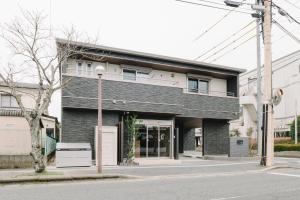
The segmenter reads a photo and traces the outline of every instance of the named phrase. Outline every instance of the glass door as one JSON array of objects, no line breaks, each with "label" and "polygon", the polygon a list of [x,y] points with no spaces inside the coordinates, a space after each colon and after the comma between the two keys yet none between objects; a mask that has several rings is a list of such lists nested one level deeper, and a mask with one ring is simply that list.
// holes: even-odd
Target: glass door
[{"label": "glass door", "polygon": [[151,126],[151,125],[147,127],[148,131],[147,138],[147,156],[150,157],[158,157],[159,155],[159,145],[158,141],[159,137],[159,130],[158,126]]},{"label": "glass door", "polygon": [[135,141],[135,156],[136,158],[145,157],[147,156],[147,127],[144,125],[140,125],[138,129],[138,135]]},{"label": "glass door", "polygon": [[160,152],[159,156],[162,157],[169,157],[170,155],[170,134],[171,128],[169,127],[165,127],[161,126],[159,129],[159,154]]}]

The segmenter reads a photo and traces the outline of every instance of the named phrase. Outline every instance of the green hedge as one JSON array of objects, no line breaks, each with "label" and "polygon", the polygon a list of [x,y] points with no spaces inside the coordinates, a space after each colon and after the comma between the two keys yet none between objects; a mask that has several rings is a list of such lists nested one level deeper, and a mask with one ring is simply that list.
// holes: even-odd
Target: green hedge
[{"label": "green hedge", "polygon": [[275,152],[284,151],[300,151],[300,144],[275,144],[274,146],[274,150]]}]

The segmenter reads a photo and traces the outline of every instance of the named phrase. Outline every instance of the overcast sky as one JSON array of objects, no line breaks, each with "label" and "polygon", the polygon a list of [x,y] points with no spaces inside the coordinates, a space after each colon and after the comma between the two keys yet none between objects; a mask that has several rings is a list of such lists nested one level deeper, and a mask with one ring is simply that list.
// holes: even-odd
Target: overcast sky
[{"label": "overcast sky", "polygon": [[[53,30],[74,25],[76,29],[91,36],[99,35],[99,43],[103,45],[182,58],[189,59],[194,59],[248,24],[253,20],[250,15],[236,12],[232,12],[222,20],[219,24],[195,41],[195,38],[205,31],[214,24],[226,15],[228,11],[194,5],[171,0],[89,0],[81,1],[59,0],[11,0],[2,2],[0,9],[0,23],[7,22],[20,15],[20,7],[24,9],[42,11],[48,15],[49,27],[52,23]],[[215,55],[205,61],[250,70],[256,67],[256,39],[254,38],[232,51],[232,49],[255,34],[255,29],[251,30],[255,25],[253,22],[245,31],[245,37],[240,40],[235,42],[227,48]],[[300,49],[299,45],[273,24],[273,60],[284,55]],[[293,16],[300,21],[300,0],[278,0],[274,2],[281,6]],[[274,9],[274,19],[278,20],[284,27],[300,38],[300,25],[290,21],[286,18],[281,16]],[[60,117],[60,94],[56,93],[50,108],[50,114]],[[0,45],[0,60],[1,66],[4,66],[10,58],[9,50],[1,40]],[[208,0],[220,3],[224,2],[221,0]],[[192,2],[203,3],[203,0],[195,0]],[[198,60],[202,62],[205,56]],[[246,0],[249,3],[253,3],[254,1]],[[234,42],[234,38],[228,43]],[[250,7],[245,6],[244,8],[249,9]],[[213,54],[216,50],[211,51]]]}]

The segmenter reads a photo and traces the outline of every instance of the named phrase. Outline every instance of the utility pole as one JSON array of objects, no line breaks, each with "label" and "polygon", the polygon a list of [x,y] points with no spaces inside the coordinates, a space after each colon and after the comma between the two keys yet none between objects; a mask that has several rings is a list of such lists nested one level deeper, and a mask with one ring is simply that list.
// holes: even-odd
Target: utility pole
[{"label": "utility pole", "polygon": [[[257,137],[256,135],[257,141],[258,155],[261,155],[262,145],[262,129],[261,131],[262,123],[262,106],[261,99],[262,101],[261,84],[261,45],[260,47],[261,42],[260,37],[261,31],[260,27],[261,19],[261,13],[260,11],[256,11],[259,16],[256,20],[257,47]],[[261,5],[261,0],[256,0],[256,4],[259,5]]]},{"label": "utility pole", "polygon": [[274,146],[273,123],[273,116],[272,93],[272,60],[271,33],[271,1],[269,0],[264,0],[265,11],[264,12],[264,90],[264,102],[266,103],[267,109],[266,118],[267,116],[266,124],[263,125],[266,126],[267,130],[268,131],[264,134],[267,134],[266,154],[266,166],[272,166],[273,164],[274,150]]}]

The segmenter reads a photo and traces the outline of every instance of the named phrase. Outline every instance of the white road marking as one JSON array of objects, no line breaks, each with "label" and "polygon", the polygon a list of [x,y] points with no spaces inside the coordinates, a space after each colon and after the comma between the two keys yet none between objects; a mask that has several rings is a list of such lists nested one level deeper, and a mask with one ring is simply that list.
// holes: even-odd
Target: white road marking
[{"label": "white road marking", "polygon": [[221,200],[234,199],[243,197],[245,196],[233,196],[231,197],[225,197],[221,198],[211,199],[212,200]]},{"label": "white road marking", "polygon": [[291,174],[283,173],[270,173],[268,174],[277,175],[284,176],[295,177],[300,178],[300,175]]}]

